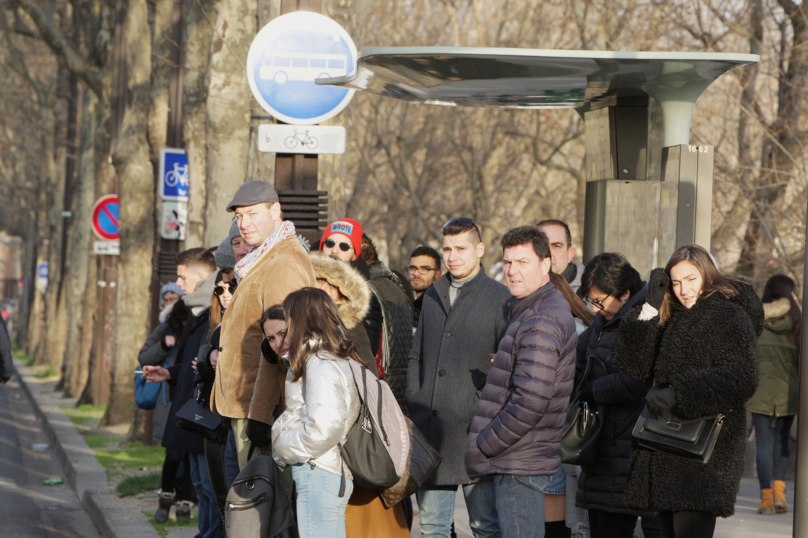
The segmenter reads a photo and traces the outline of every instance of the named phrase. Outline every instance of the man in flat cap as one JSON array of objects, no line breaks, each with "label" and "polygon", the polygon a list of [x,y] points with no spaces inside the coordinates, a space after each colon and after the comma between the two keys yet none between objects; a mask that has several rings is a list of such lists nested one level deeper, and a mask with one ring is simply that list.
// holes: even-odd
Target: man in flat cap
[{"label": "man in flat cap", "polygon": [[223,318],[216,378],[211,398],[211,409],[220,415],[231,418],[240,467],[245,466],[251,444],[258,446],[269,444],[271,425],[276,418],[275,413],[284,380],[277,364],[272,364],[261,358],[261,342],[263,335],[260,320],[264,311],[273,305],[281,304],[289,293],[304,287],[315,286],[314,271],[308,255],[296,235],[293,222],[284,221],[277,193],[271,185],[262,181],[248,181],[240,187],[227,207],[227,212],[235,212],[239,233],[253,249],[234,266],[239,285]]}]

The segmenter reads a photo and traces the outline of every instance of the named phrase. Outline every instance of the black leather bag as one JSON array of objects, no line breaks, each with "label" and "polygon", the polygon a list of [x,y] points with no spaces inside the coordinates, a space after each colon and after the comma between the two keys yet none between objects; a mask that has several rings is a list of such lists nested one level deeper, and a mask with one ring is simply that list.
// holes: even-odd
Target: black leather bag
[{"label": "black leather bag", "polygon": [[223,420],[221,416],[211,411],[208,404],[202,397],[200,391],[195,398],[188,400],[176,414],[177,424],[182,429],[201,436],[205,438],[223,445],[227,435],[227,431],[223,424]]},{"label": "black leather bag", "polygon": [[561,459],[562,463],[578,465],[584,467],[590,466],[594,463],[597,456],[597,442],[603,426],[604,416],[604,406],[581,401],[580,395],[587,383],[594,364],[598,363],[602,367],[602,371],[606,371],[605,365],[602,360],[593,355],[588,358],[578,389],[568,410],[564,432],[561,439]]},{"label": "black leather bag", "polygon": [[[721,414],[690,420],[679,419],[668,410],[660,416],[655,416],[645,404],[633,431],[633,436],[638,439],[639,446],[680,457],[703,464],[707,464],[711,458],[716,442],[721,430],[725,414]],[[663,387],[654,387],[648,392],[651,397],[660,391]]]}]

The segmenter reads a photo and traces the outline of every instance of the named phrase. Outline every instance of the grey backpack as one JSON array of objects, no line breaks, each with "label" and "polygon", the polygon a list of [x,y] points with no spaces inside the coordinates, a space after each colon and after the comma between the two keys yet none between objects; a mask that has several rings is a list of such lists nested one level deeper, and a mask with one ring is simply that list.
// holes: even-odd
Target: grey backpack
[{"label": "grey backpack", "polygon": [[[252,457],[241,471],[232,485],[226,498],[225,511],[225,535],[234,538],[248,537],[253,538],[296,538],[298,534],[292,506],[281,480],[280,472],[272,457],[267,454],[266,449],[262,447],[261,454]],[[249,450],[251,455],[254,447]]]},{"label": "grey backpack", "polygon": [[[361,407],[357,420],[350,430],[344,442],[339,445],[344,462],[352,472],[354,483],[362,486],[379,489],[386,489],[397,484],[406,471],[410,448],[410,436],[405,418],[389,386],[383,381],[367,373],[367,368],[355,361],[349,361],[361,401]],[[344,480],[340,490],[340,497],[344,492]]]}]

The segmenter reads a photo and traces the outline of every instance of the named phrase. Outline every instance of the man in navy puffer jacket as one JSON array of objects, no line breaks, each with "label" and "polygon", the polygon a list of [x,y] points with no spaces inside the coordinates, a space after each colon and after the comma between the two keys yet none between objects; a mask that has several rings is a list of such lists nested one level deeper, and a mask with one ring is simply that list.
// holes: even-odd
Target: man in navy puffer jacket
[{"label": "man in navy puffer jacket", "polygon": [[465,463],[470,477],[493,480],[496,507],[503,538],[530,535],[539,538],[544,537],[544,492],[560,465],[560,441],[573,384],[577,335],[570,307],[562,295],[550,282],[551,260],[548,239],[544,233],[531,226],[523,226],[510,231],[502,238],[504,270],[509,290],[516,300],[509,305],[511,322],[499,346],[471,426],[466,448]]}]

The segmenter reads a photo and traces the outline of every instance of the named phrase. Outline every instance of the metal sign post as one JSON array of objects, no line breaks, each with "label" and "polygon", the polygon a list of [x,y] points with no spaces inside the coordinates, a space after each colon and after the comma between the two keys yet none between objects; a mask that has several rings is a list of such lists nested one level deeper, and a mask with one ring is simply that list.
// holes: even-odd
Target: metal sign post
[{"label": "metal sign post", "polygon": [[254,97],[262,108],[283,124],[269,124],[258,126],[258,151],[276,153],[275,186],[279,193],[285,217],[294,222],[298,232],[312,242],[318,239],[327,207],[327,192],[318,190],[318,154],[340,154],[345,152],[345,129],[341,127],[324,127],[314,125],[338,115],[352,99],[355,90],[316,85],[315,80],[349,75],[354,73],[358,54],[352,39],[342,27],[331,19],[313,11],[312,6],[286,1],[282,3],[283,14],[262,28],[251,45],[247,60],[247,77]]},{"label": "metal sign post", "polygon": [[798,415],[796,473],[795,480],[795,497],[792,509],[794,515],[793,532],[793,538],[808,538],[808,506],[808,346],[805,342],[805,336],[808,332],[808,316],[805,311],[805,307],[808,303],[808,211],[806,217],[805,254],[803,283],[802,316],[802,344],[800,348],[800,397]]}]

